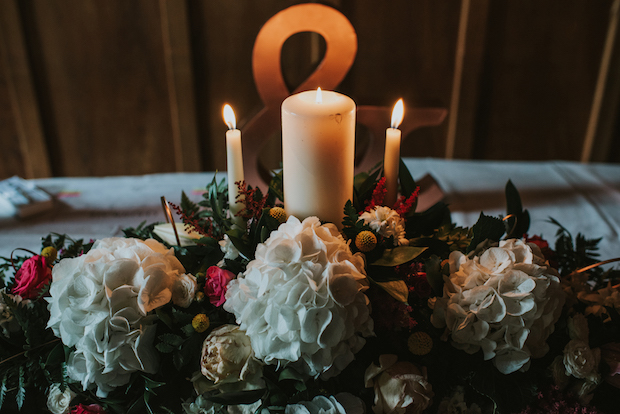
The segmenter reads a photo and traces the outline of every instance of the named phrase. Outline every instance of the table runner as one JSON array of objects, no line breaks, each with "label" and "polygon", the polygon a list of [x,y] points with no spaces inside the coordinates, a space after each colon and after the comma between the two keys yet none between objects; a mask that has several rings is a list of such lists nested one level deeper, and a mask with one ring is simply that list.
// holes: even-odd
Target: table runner
[{"label": "table runner", "polygon": [[[453,222],[461,226],[470,226],[475,223],[481,211],[496,216],[505,214],[504,187],[510,178],[520,192],[524,208],[530,211],[531,221],[530,234],[538,234],[553,241],[557,227],[547,221],[552,216],[575,235],[580,231],[589,237],[602,237],[599,256],[604,259],[620,256],[620,166],[603,164],[584,164],[562,161],[536,162],[471,161],[408,158],[404,160],[416,180],[429,173],[435,179],[445,194],[445,201],[450,204]],[[65,233],[74,238],[95,239],[112,236],[121,236],[123,227],[136,226],[142,222],[164,221],[160,199],[164,195],[170,202],[179,203],[182,189],[194,201],[201,200],[201,192],[212,179],[215,173],[176,173],[94,178],[68,177],[32,180],[56,198],[56,206],[54,210],[26,219],[6,218],[0,221],[0,255],[8,257],[14,248],[19,247],[39,251],[41,237],[51,232]],[[218,180],[225,177],[225,173],[217,173]]]}]

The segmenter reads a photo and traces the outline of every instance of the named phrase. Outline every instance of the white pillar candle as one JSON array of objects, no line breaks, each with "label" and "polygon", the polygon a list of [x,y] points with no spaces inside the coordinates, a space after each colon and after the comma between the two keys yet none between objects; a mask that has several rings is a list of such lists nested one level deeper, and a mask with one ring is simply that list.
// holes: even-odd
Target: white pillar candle
[{"label": "white pillar candle", "polygon": [[229,208],[233,223],[240,225],[244,222],[240,217],[234,217],[244,206],[242,202],[236,198],[239,192],[236,182],[244,180],[243,159],[242,154],[241,135],[241,131],[236,128],[236,119],[233,111],[230,105],[226,104],[223,108],[223,116],[226,124],[228,125],[229,129],[226,133],[227,171],[228,192],[229,200]]},{"label": "white pillar candle", "polygon": [[291,96],[283,101],[282,110],[283,182],[286,213],[301,219],[311,216],[316,216],[323,221],[330,222],[342,227],[343,212],[346,201],[352,199],[353,194],[355,131],[355,102],[347,96],[333,91],[321,91],[319,87],[318,91],[306,91]]},{"label": "white pillar candle", "polygon": [[384,172],[386,191],[386,195],[383,204],[389,207],[393,207],[397,199],[398,189],[399,164],[400,156],[401,132],[398,128],[403,119],[404,113],[404,106],[403,101],[401,98],[395,105],[392,113],[391,128],[386,129],[386,137],[384,159]]}]

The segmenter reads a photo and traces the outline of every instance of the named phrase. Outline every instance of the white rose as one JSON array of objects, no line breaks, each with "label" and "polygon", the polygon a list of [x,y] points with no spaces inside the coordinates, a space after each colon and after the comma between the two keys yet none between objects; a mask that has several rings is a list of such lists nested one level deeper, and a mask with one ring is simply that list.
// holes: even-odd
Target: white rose
[{"label": "white rose", "polygon": [[362,213],[359,218],[358,221],[362,220],[371,227],[372,230],[384,237],[393,237],[395,246],[400,245],[408,245],[409,241],[406,237],[405,223],[403,218],[394,210],[388,207],[382,206],[378,206],[367,212]]},{"label": "white rose", "polygon": [[233,260],[239,257],[239,252],[230,239],[228,235],[225,234],[223,239],[218,242],[220,246],[221,251],[225,254],[223,258]]},{"label": "white rose", "polygon": [[215,329],[208,335],[203,344],[201,359],[201,371],[204,376],[216,385],[222,383],[243,381],[261,369],[260,363],[254,358],[250,338],[236,325],[224,325]]},{"label": "white rose", "polygon": [[597,373],[600,360],[600,349],[598,348],[591,350],[587,343],[579,339],[572,339],[565,347],[563,360],[566,373],[577,378],[587,378]]},{"label": "white rose", "polygon": [[65,388],[64,392],[60,390],[60,384],[56,383],[52,384],[48,392],[47,401],[47,408],[54,414],[64,414],[69,412],[71,400],[75,397],[75,393],[70,390],[68,386]]},{"label": "white rose", "polygon": [[[181,247],[196,245],[196,240],[200,239],[201,235],[188,229],[188,227],[183,223],[174,223]],[[175,246],[178,245],[174,230],[172,224],[168,223],[154,225],[153,232],[166,243],[171,246]]]},{"label": "white rose", "polygon": [[375,394],[373,410],[375,414],[407,413],[414,414],[421,413],[432,404],[433,393],[431,384],[427,380],[427,374],[413,364],[405,361],[397,361],[397,355],[381,355],[379,359],[379,366],[371,364],[365,372],[365,384],[366,388],[374,387]]},{"label": "white rose", "polygon": [[287,414],[347,414],[347,412],[340,402],[333,396],[328,397],[322,396],[316,396],[310,401],[304,401],[294,404],[286,405],[284,413]]},{"label": "white rose", "polygon": [[197,288],[197,282],[196,277],[190,274],[182,274],[176,279],[172,288],[172,300],[175,305],[186,308],[190,306],[194,298]]},{"label": "white rose", "polygon": [[234,314],[241,327],[251,339],[252,347],[257,358],[268,364],[294,364],[301,371],[313,376],[321,375],[325,378],[338,373],[353,359],[354,353],[361,349],[365,341],[362,337],[372,334],[372,320],[369,316],[369,301],[363,292],[368,285],[361,255],[353,255],[334,224],[321,225],[317,217],[309,217],[302,222],[292,216],[256,248],[256,258],[248,264],[245,273],[229,283],[224,309]]}]

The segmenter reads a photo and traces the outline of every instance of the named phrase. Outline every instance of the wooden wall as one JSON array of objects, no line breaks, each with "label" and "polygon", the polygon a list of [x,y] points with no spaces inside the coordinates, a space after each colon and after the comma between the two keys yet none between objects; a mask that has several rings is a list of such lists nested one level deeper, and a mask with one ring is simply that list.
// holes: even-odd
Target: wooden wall
[{"label": "wooden wall", "polygon": [[[255,39],[263,24],[277,12],[302,1],[286,0],[3,0],[0,4],[0,177],[93,176],[225,169],[224,126],[220,109],[226,101],[233,106],[241,126],[263,107],[252,76],[252,51]],[[322,2],[341,10],[357,30],[358,50],[355,63],[337,90],[352,96],[359,105],[391,106],[401,96],[407,107],[441,107],[451,111],[442,125],[417,129],[404,140],[402,152],[405,156],[511,160],[582,159],[586,142],[586,161],[620,162],[620,46],[614,20],[620,0],[389,0],[335,0]],[[292,90],[314,70],[325,47],[318,37],[306,33],[293,36],[283,47],[283,73]],[[266,150],[277,154],[277,141]],[[267,162],[278,164],[273,154]]]}]

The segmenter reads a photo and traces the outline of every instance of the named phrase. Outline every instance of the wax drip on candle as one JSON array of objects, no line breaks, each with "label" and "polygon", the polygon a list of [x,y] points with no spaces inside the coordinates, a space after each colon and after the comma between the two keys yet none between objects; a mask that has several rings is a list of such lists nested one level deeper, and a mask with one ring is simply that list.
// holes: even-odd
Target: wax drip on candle
[{"label": "wax drip on candle", "polygon": [[316,97],[316,103],[321,104],[322,102],[322,92],[320,87],[317,88]]},{"label": "wax drip on candle", "polygon": [[393,109],[391,120],[391,128],[398,128],[402,122],[404,117],[404,105],[403,100],[402,98],[398,100]]},{"label": "wax drip on candle", "polygon": [[232,108],[229,104],[225,104],[222,111],[224,120],[230,130],[232,130],[236,129],[236,118],[234,112]]}]

